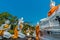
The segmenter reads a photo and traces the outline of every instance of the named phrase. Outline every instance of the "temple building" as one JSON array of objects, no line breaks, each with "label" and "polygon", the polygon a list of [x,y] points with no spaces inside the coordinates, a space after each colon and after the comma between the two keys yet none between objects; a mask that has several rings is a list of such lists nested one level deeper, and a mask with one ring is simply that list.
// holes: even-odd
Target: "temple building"
[{"label": "temple building", "polygon": [[40,25],[41,29],[49,29],[50,31],[50,28],[52,32],[54,30],[58,31],[60,28],[60,5],[55,5],[55,2],[51,0],[50,3],[50,10],[49,10],[47,15],[49,15],[47,17],[40,20]]}]

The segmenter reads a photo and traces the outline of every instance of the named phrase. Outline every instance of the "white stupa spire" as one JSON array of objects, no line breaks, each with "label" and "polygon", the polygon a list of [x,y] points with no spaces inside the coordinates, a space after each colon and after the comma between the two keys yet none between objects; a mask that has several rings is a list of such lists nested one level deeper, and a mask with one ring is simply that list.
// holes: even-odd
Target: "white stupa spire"
[{"label": "white stupa spire", "polygon": [[55,1],[50,0],[50,7],[51,9],[54,5],[55,7]]}]

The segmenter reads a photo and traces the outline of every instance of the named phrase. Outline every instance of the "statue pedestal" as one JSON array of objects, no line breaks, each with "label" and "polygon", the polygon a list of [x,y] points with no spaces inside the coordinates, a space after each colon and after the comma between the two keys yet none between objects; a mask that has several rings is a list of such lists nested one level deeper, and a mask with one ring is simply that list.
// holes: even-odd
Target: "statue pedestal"
[{"label": "statue pedestal", "polygon": [[0,36],[0,39],[2,39],[2,36]]}]

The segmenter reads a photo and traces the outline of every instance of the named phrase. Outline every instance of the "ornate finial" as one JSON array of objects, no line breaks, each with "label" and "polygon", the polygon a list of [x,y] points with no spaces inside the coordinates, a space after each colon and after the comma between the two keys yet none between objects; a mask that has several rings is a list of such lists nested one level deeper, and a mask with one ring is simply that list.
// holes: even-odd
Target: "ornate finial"
[{"label": "ornate finial", "polygon": [[50,7],[51,9],[54,5],[55,7],[55,2],[52,0],[50,0]]}]

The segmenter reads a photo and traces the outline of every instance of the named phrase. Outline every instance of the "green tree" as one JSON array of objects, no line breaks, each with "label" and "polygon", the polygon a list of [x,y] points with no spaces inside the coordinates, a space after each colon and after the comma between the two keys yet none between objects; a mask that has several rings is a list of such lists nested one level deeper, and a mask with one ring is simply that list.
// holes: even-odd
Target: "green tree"
[{"label": "green tree", "polygon": [[11,16],[8,12],[2,12],[0,15],[0,25],[4,23],[6,20],[7,19]]},{"label": "green tree", "polygon": [[17,17],[12,15],[7,12],[4,12],[0,13],[0,25],[4,23],[6,20],[10,20],[10,23],[13,27],[10,28],[14,28],[15,24],[16,26],[18,22],[18,18]]},{"label": "green tree", "polygon": [[35,29],[35,26],[31,26],[29,23],[25,23],[24,22],[22,31],[25,35],[27,32],[26,32],[28,29],[29,27],[30,33],[32,35]]}]

